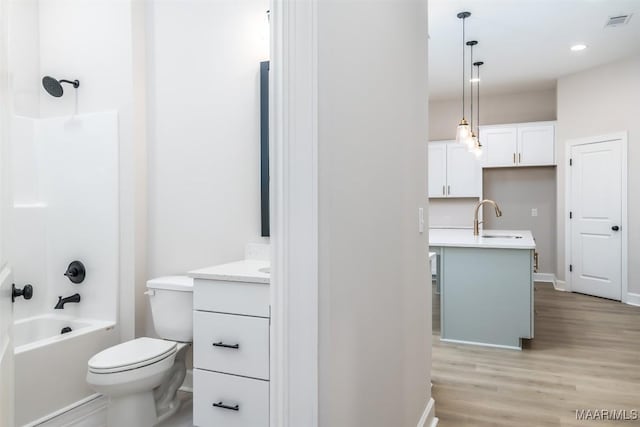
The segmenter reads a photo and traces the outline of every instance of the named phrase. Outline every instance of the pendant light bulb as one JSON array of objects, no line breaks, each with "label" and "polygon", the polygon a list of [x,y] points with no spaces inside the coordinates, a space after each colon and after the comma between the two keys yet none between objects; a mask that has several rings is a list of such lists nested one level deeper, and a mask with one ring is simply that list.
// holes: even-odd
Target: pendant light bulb
[{"label": "pendant light bulb", "polygon": [[466,137],[465,143],[468,152],[473,152],[474,149],[477,143],[477,137],[473,131],[472,130],[467,138]]},{"label": "pendant light bulb", "polygon": [[474,155],[478,158],[480,158],[481,157],[483,152],[482,147],[482,146],[478,140],[476,138],[476,144],[473,149],[472,151]]},{"label": "pendant light bulb", "polygon": [[470,134],[470,127],[466,120],[463,118],[459,124],[456,131],[456,142],[461,143],[467,143],[467,139],[469,138]]}]

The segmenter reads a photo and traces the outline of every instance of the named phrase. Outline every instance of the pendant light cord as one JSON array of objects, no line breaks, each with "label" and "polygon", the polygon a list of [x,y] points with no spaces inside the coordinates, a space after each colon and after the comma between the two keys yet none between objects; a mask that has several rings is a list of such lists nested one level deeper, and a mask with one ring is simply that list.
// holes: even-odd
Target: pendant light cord
[{"label": "pendant light cord", "polygon": [[470,125],[471,133],[473,133],[473,126],[474,122],[473,117],[474,119],[473,112],[473,50],[474,44],[471,44],[470,47],[471,48],[470,53],[470,96],[471,94],[470,101]]},{"label": "pendant light cord", "polygon": [[462,71],[463,69],[462,78],[462,96],[462,117],[464,121],[465,115],[465,91],[466,87],[465,76],[466,65],[465,58],[466,60],[465,42],[466,38],[465,33],[465,24],[466,18],[462,18],[463,27],[462,38],[463,56],[462,54],[463,64]]},{"label": "pendant light cord", "polygon": [[478,63],[477,68],[477,100],[477,124],[476,122],[477,129],[477,133],[478,145],[481,145],[480,140],[479,124],[480,122],[480,67],[481,63]]}]

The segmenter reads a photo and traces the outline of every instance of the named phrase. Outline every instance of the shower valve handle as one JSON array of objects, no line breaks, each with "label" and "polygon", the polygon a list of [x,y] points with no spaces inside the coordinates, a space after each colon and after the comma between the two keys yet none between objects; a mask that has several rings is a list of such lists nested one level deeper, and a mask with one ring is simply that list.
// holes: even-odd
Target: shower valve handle
[{"label": "shower valve handle", "polygon": [[15,284],[12,284],[12,302],[15,302],[15,298],[22,296],[25,300],[28,300],[32,298],[33,294],[33,289],[32,285],[26,284],[22,289],[16,288]]}]

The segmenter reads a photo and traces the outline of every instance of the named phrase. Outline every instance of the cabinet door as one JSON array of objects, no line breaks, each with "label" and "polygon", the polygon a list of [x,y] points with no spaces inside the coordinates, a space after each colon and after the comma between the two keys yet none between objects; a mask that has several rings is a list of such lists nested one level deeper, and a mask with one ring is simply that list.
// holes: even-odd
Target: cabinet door
[{"label": "cabinet door", "polygon": [[551,165],[555,164],[555,126],[551,124],[546,125],[518,127],[518,161],[519,165],[527,166],[544,165]]},{"label": "cabinet door", "polygon": [[480,178],[481,170],[479,161],[474,154],[468,152],[467,147],[461,144],[451,143],[447,145],[447,197],[480,197]]},{"label": "cabinet door", "polygon": [[428,196],[432,198],[437,197],[446,197],[446,161],[447,147],[446,143],[428,143]]},{"label": "cabinet door", "polygon": [[481,129],[480,136],[481,143],[483,144],[484,158],[484,166],[488,167],[515,166],[517,154],[517,127],[497,127],[495,128],[487,128]]},{"label": "cabinet door", "polygon": [[193,425],[201,427],[269,427],[269,382],[265,381],[203,370],[196,368],[193,372],[194,391],[193,396]]}]

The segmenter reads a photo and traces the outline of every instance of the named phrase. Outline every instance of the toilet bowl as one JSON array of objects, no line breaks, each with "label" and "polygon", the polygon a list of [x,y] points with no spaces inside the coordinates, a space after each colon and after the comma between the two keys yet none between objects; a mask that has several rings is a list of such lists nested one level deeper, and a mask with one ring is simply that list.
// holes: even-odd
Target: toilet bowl
[{"label": "toilet bowl", "polygon": [[147,337],[139,338],[114,346],[102,351],[91,358],[88,363],[87,382],[95,391],[108,397],[108,427],[150,427],[166,419],[175,413],[181,405],[176,392],[182,384],[186,374],[186,355],[193,336],[192,312],[193,308],[193,280],[184,276],[171,276],[148,281],[146,294],[149,296],[154,326],[160,339]]}]

